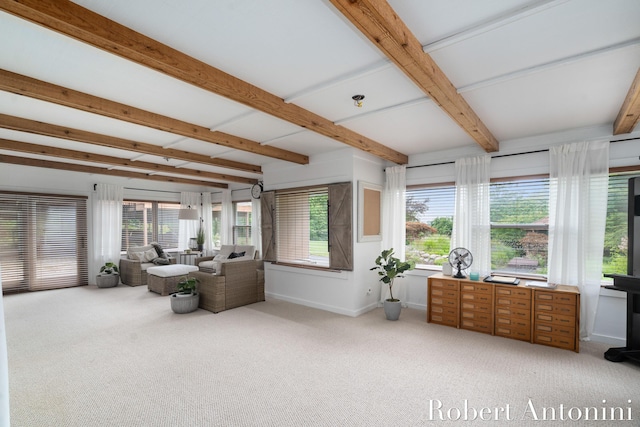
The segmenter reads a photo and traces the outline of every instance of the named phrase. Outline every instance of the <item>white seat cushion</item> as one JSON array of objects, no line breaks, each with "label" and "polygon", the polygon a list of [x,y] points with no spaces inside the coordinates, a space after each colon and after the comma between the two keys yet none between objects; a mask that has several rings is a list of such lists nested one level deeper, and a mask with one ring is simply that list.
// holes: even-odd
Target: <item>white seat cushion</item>
[{"label": "white seat cushion", "polygon": [[186,275],[190,272],[198,270],[198,267],[193,265],[177,264],[170,265],[156,266],[147,268],[147,273],[155,276],[162,277],[173,277],[182,275]]}]

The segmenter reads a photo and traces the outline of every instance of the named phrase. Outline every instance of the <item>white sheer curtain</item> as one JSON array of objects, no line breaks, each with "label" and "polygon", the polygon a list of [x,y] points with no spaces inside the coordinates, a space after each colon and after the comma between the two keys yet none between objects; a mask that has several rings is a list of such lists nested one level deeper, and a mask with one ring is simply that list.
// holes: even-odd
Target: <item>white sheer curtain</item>
[{"label": "white sheer curtain", "polygon": [[261,245],[262,241],[261,232],[261,204],[260,199],[252,199],[252,205],[251,228],[251,236],[252,244],[259,252],[261,258],[262,256],[262,249]]},{"label": "white sheer curtain", "polygon": [[[183,250],[189,248],[189,243],[191,238],[196,238],[198,229],[201,221],[187,220],[179,220],[179,245],[178,249],[182,251]],[[190,192],[181,192],[181,208],[184,209],[188,208],[197,209],[200,215],[201,214],[200,207],[200,201],[201,197],[200,193]]]},{"label": "white sheer curtain", "polygon": [[456,174],[456,192],[454,220],[451,243],[451,248],[463,247],[469,250],[473,257],[473,264],[468,271],[478,271],[481,277],[490,273],[491,246],[490,239],[490,163],[491,157],[486,155],[476,157],[459,159],[455,162]]},{"label": "white sheer curtain", "polygon": [[[386,180],[383,193],[382,216],[382,249],[388,249],[393,248],[395,252],[393,256],[403,261],[405,260],[406,210],[405,196],[406,188],[406,166],[402,165],[386,168]],[[395,281],[393,291],[395,297],[406,303],[406,291],[402,279]],[[381,288],[380,303],[384,302],[390,296],[387,284],[381,284]]]},{"label": "white sheer curtain", "polygon": [[578,286],[581,294],[580,335],[581,340],[589,340],[592,334],[600,289],[608,191],[609,141],[595,141],[574,143],[550,148],[550,186],[548,270],[548,282]]},{"label": "white sheer curtain", "polygon": [[204,249],[205,255],[211,254],[213,249],[212,232],[213,228],[212,205],[212,197],[211,193],[202,193],[202,208],[200,213],[202,220],[202,226],[205,232],[205,238]]},{"label": "white sheer curtain", "polygon": [[221,245],[229,245],[233,244],[232,227],[234,223],[233,208],[231,194],[231,190],[227,189],[222,189],[222,203],[220,235]]},{"label": "white sheer curtain", "polygon": [[93,213],[93,257],[94,261],[93,265],[94,273],[92,277],[98,274],[100,268],[107,262],[112,262],[118,265],[119,261],[122,243],[122,219],[123,187],[116,185],[100,183],[96,185],[96,195],[94,200]]}]

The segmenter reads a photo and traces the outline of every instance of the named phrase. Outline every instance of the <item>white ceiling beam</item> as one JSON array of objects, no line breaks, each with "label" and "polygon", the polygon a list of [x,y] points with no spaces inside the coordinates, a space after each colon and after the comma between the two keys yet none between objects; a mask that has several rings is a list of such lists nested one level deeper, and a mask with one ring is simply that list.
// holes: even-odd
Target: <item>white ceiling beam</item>
[{"label": "white ceiling beam", "polygon": [[463,86],[457,89],[458,93],[463,93],[498,84],[511,80],[542,72],[597,56],[607,54],[619,50],[640,45],[640,38],[637,38],[613,45],[567,57],[515,71],[507,73],[467,85]]},{"label": "white ceiling beam", "polygon": [[411,107],[425,103],[431,101],[431,98],[427,97],[421,97],[419,98],[396,104],[358,114],[343,118],[335,121],[334,123],[338,124],[342,124],[348,122],[354,121],[374,115],[399,109]]},{"label": "white ceiling beam", "polygon": [[445,36],[438,40],[424,45],[423,49],[425,53],[430,53],[463,41],[494,30],[546,10],[561,5],[569,0],[538,0],[510,10],[499,15],[485,20],[468,27]]}]

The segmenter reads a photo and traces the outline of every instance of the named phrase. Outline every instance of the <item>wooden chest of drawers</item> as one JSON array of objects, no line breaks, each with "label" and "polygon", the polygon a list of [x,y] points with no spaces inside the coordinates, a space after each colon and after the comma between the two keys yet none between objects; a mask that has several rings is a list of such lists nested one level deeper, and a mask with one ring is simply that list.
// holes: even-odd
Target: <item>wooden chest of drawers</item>
[{"label": "wooden chest of drawers", "polygon": [[427,322],[459,328],[572,350],[579,352],[579,328],[580,296],[576,287],[559,285],[555,290],[532,288],[521,285],[503,285],[450,277],[439,274],[428,277]]},{"label": "wooden chest of drawers", "polygon": [[465,281],[460,283],[460,328],[472,330],[492,334],[493,314],[492,300],[493,298],[493,286],[482,282],[469,282]]},{"label": "wooden chest of drawers", "polygon": [[515,287],[508,285],[495,285],[495,320],[494,331],[495,335],[528,341],[531,341],[531,289],[525,288]]},{"label": "wooden chest of drawers", "polygon": [[574,294],[559,293],[555,292],[538,290],[535,294],[534,303],[534,342],[542,344],[574,350],[578,344],[576,337],[578,332],[576,319],[579,311],[578,296]]},{"label": "wooden chest of drawers", "polygon": [[435,279],[430,282],[428,297],[428,304],[432,309],[428,311],[428,317],[427,321],[444,325],[453,326],[458,327],[459,311],[459,283],[457,280]]}]

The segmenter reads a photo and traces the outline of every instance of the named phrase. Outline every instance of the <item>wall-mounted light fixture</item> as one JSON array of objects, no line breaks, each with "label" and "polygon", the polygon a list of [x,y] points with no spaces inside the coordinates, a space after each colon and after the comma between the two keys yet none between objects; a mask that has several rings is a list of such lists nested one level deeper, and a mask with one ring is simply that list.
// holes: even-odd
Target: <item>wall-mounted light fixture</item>
[{"label": "wall-mounted light fixture", "polygon": [[366,97],[363,95],[355,95],[351,97],[354,101],[354,105],[359,108],[361,108],[363,104],[363,99]]}]

